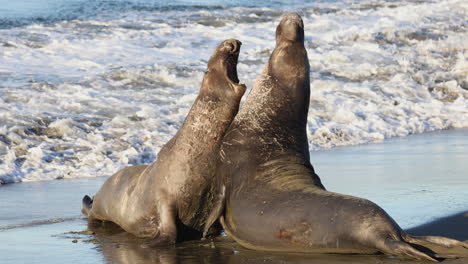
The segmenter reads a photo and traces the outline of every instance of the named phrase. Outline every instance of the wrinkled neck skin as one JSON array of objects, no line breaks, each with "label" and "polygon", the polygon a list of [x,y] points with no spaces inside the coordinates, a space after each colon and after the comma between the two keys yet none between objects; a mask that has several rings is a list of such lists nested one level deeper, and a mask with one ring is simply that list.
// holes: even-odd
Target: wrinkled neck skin
[{"label": "wrinkled neck skin", "polygon": [[310,94],[309,64],[306,50],[302,42],[295,42],[283,41],[277,45],[269,61],[267,75],[277,82],[277,86],[282,88],[277,90],[277,94],[272,94],[275,96],[284,96],[282,97],[276,97],[276,100],[284,98],[284,103],[281,107],[276,109],[275,114],[278,117],[292,121],[287,125],[296,128],[300,128],[305,130],[307,122],[307,115],[309,106]]},{"label": "wrinkled neck skin", "polygon": [[[169,147],[177,153],[188,153],[185,158],[192,159],[204,153],[217,153],[221,142],[227,129],[237,113],[240,101],[245,91],[245,86],[238,83],[237,68],[238,59],[241,42],[234,39],[230,39],[222,42],[215,50],[208,62],[207,69],[203,79],[199,94],[180,129],[173,139]],[[206,156],[201,156],[202,160],[205,157],[211,158],[214,154],[209,154]],[[185,157],[176,157],[182,159]]]},{"label": "wrinkled neck skin", "polygon": [[186,164],[184,167],[188,169],[186,173],[187,178],[183,184],[184,190],[178,192],[178,202],[179,216],[183,223],[196,228],[201,228],[215,202],[216,195],[213,193],[218,190],[213,187],[215,174],[217,169],[219,149],[223,138],[227,130],[238,111],[240,101],[243,91],[239,94],[226,94],[233,92],[231,85],[237,85],[228,81],[227,79],[223,80],[219,72],[215,70],[210,70],[205,75],[200,92],[182,126],[174,138],[172,139],[171,150],[179,164]]},{"label": "wrinkled neck skin", "polygon": [[[276,46],[267,64],[262,73],[256,81],[247,99],[236,118],[233,127],[254,135],[255,144],[266,146],[270,149],[276,149],[280,151],[293,151],[307,159],[309,158],[306,130],[310,91],[309,76],[309,65],[306,50],[301,42],[281,41]],[[247,140],[248,135],[244,134]]]},{"label": "wrinkled neck skin", "polygon": [[238,111],[240,100],[242,95],[238,96],[228,95],[231,83],[220,78],[219,70],[211,70],[206,73],[199,93],[190,111],[181,127],[174,138],[173,151],[185,153],[192,153],[186,157],[192,157],[193,152],[201,151],[208,153],[217,153],[223,137],[225,133]]}]

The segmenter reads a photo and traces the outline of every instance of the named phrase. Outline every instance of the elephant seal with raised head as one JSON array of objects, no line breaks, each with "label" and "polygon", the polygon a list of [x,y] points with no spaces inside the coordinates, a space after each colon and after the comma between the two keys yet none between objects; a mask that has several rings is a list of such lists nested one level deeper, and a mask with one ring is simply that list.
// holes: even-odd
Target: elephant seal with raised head
[{"label": "elephant seal with raised head", "polygon": [[226,134],[220,152],[222,163],[219,171],[225,188],[225,210],[221,219],[226,233],[246,248],[270,251],[306,252],[325,253],[382,253],[422,260],[436,261],[411,245],[426,242],[450,247],[461,246],[467,247],[466,243],[442,237],[416,237],[406,234],[384,210],[368,200],[326,191],[310,162],[306,126],[310,98],[309,63],[304,43],[304,29],[303,22],[299,15],[292,13],[283,17],[276,30],[276,46],[268,62]]},{"label": "elephant seal with raised head", "polygon": [[119,225],[126,231],[143,238],[151,238],[154,245],[175,243],[177,236],[177,227],[179,222],[189,228],[201,233],[210,226],[205,222],[217,203],[218,195],[214,193],[213,182],[218,162],[218,153],[223,136],[238,111],[240,101],[245,91],[245,85],[239,83],[237,72],[237,65],[241,41],[231,39],[224,41],[217,47],[208,63],[208,69],[204,77],[199,94],[183,124],[174,137],[162,147],[155,162],[149,165],[141,165],[124,168],[109,178],[94,197],[84,196],[82,212],[90,219],[111,221]]}]

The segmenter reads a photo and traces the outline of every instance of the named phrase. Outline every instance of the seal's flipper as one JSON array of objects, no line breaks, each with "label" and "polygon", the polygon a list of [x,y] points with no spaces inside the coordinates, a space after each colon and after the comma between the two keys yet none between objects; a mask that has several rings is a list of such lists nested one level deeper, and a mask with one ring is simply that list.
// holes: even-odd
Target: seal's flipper
[{"label": "seal's flipper", "polygon": [[154,237],[147,241],[142,244],[141,247],[146,248],[166,246],[172,245],[176,243],[177,236],[176,215],[175,207],[172,205],[167,203],[163,203],[158,207],[159,213],[159,225]]},{"label": "seal's flipper", "polygon": [[147,241],[141,244],[141,248],[145,248],[164,247],[174,245],[176,242],[175,237],[168,236],[163,234],[159,229],[156,235],[153,239]]},{"label": "seal's flipper", "polygon": [[202,239],[206,237],[208,232],[211,227],[215,222],[217,220],[220,218],[224,210],[225,206],[225,186],[222,186],[221,190],[214,205],[213,209],[208,217],[206,222],[205,222]]},{"label": "seal's flipper", "polygon": [[87,195],[85,195],[82,200],[82,213],[87,217],[89,217],[89,211],[90,211],[92,207],[93,199]]},{"label": "seal's flipper", "polygon": [[405,257],[418,260],[426,260],[434,262],[438,262],[437,260],[422,252],[414,248],[410,245],[402,241],[392,240],[394,239],[387,238],[380,249],[385,253],[391,255]]},{"label": "seal's flipper", "polygon": [[404,233],[406,234],[402,234],[405,241],[409,242],[410,243],[418,244],[426,242],[426,243],[433,244],[438,246],[442,246],[447,248],[458,247],[463,247],[467,249],[468,249],[468,243],[467,243],[453,239],[439,236],[414,236]]},{"label": "seal's flipper", "polygon": [[152,246],[159,246],[175,244],[177,237],[177,231],[176,220],[177,214],[175,205],[168,202],[162,202],[158,208],[160,217],[159,218],[159,225],[158,230],[152,241],[149,244]]},{"label": "seal's flipper", "polygon": [[422,251],[427,252],[423,249],[426,249],[436,257],[441,258],[451,258],[468,257],[468,243],[445,237],[437,236],[413,236],[402,232],[402,238],[407,242],[419,249],[421,248]]}]

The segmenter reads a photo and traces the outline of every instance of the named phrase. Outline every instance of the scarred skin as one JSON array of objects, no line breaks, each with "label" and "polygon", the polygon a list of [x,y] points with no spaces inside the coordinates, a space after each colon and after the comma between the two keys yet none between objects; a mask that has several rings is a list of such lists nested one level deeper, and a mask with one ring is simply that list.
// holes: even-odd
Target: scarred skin
[{"label": "scarred skin", "polygon": [[217,155],[224,134],[238,111],[240,100],[245,91],[245,86],[239,83],[236,69],[241,43],[233,38],[222,42],[215,50],[208,63],[208,69],[204,77],[199,94],[183,124],[175,136],[162,147],[155,162],[149,165],[134,166],[122,169],[107,180],[92,200],[87,195],[83,200],[83,213],[91,220],[102,220],[115,222],[125,230],[139,237],[152,239],[154,245],[175,243],[177,236],[177,226],[179,222],[186,226],[200,233],[204,231],[207,219],[218,199],[212,187],[218,161]]},{"label": "scarred skin", "polygon": [[221,218],[225,232],[246,248],[270,251],[306,252],[327,253],[374,253],[381,252],[392,255],[422,260],[436,261],[431,257],[409,245],[427,242],[448,247],[462,246],[467,247],[466,243],[442,237],[414,237],[404,233],[394,220],[381,208],[370,201],[361,198],[330,192],[325,189],[310,163],[306,127],[310,96],[309,64],[306,50],[304,46],[304,29],[302,20],[299,15],[294,13],[284,16],[276,30],[276,46],[267,64],[225,136],[220,152],[222,163],[220,169],[221,185],[225,186],[225,211]]}]

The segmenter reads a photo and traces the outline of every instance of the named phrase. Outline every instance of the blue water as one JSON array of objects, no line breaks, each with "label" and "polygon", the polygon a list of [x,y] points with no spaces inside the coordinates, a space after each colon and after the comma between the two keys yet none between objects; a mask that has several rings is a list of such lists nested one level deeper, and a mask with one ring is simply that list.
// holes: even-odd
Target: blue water
[{"label": "blue water", "polygon": [[[130,10],[151,11],[171,10],[216,9],[239,6],[246,7],[269,7],[282,9],[284,8],[289,9],[294,6],[306,4],[309,1],[297,1],[277,0],[259,1],[239,0],[235,1],[223,0],[195,0],[191,1],[185,0],[163,0],[159,1],[155,0],[36,0],[8,1],[2,0],[0,3],[0,28],[6,28],[37,23],[51,23],[66,20],[89,18],[95,16],[102,16],[117,15],[121,12],[125,12]],[[335,2],[332,0],[326,1],[314,1],[315,3],[320,2]]]}]

